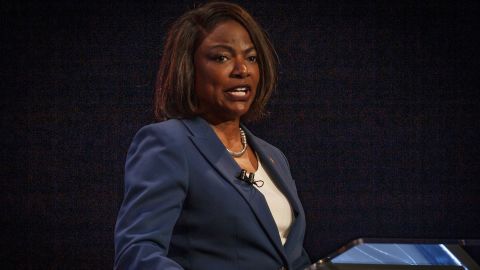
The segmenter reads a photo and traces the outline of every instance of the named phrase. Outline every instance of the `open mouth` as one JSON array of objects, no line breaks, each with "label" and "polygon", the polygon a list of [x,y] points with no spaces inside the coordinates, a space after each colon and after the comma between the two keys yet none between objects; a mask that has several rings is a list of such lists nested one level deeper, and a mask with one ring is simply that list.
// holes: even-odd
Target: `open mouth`
[{"label": "open mouth", "polygon": [[238,87],[231,88],[226,91],[227,92],[232,95],[234,96],[241,97],[246,96],[248,91],[250,91],[250,87],[248,86],[236,86]]}]

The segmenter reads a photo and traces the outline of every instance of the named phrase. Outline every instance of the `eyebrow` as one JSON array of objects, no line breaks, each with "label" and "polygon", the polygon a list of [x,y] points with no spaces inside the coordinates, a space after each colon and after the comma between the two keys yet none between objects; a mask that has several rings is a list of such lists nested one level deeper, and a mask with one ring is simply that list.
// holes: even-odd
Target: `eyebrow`
[{"label": "eyebrow", "polygon": [[[209,51],[219,48],[222,48],[227,50],[231,52],[232,53],[236,51],[230,46],[222,44],[217,44],[219,45],[215,45],[209,48]],[[252,46],[243,51],[243,53],[247,54],[251,52],[256,50],[254,46]]]}]

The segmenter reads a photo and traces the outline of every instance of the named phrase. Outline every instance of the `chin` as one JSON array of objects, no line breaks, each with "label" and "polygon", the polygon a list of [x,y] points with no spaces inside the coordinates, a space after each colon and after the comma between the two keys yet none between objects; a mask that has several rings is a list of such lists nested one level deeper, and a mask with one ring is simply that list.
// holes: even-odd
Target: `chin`
[{"label": "chin", "polygon": [[238,108],[236,109],[231,111],[232,114],[238,116],[236,117],[241,117],[248,113],[249,109],[250,108]]},{"label": "chin", "polygon": [[240,119],[245,115],[247,114],[249,110],[240,109],[242,110],[237,109],[235,110],[230,110],[227,112],[225,112],[225,116],[227,116],[226,118],[233,120]]}]

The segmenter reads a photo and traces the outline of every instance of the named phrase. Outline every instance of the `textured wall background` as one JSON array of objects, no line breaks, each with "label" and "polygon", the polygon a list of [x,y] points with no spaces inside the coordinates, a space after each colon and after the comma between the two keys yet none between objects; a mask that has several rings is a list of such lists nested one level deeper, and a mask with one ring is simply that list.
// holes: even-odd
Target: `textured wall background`
[{"label": "textured wall background", "polygon": [[[256,133],[282,149],[289,159],[307,215],[308,227],[306,246],[313,260],[321,258],[348,241],[358,237],[457,238],[480,238],[479,133],[480,129],[478,97],[479,57],[479,3],[475,1],[300,1],[293,3],[272,1],[240,3],[254,14],[269,33],[278,51],[281,62],[279,87],[270,105],[271,115],[267,120],[250,126]],[[151,105],[153,80],[160,54],[161,44],[169,23],[192,5],[192,1],[102,4],[94,3],[15,3],[1,4],[2,43],[1,98],[1,215],[0,224],[2,229],[0,261],[3,269],[111,269],[113,259],[113,226],[123,194],[123,162],[132,136],[142,126],[152,121]]]}]

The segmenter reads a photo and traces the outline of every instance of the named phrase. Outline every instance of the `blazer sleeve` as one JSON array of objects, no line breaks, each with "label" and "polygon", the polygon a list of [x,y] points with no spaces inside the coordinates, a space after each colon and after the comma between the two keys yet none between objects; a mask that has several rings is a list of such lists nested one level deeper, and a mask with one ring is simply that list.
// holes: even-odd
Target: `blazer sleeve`
[{"label": "blazer sleeve", "polygon": [[177,136],[173,132],[154,124],[143,128],[137,133],[128,151],[125,168],[125,192],[124,199],[118,215],[115,231],[115,269],[183,269],[180,265],[167,257],[172,231],[181,211],[188,187],[188,175],[185,156],[182,150],[182,144]]}]

